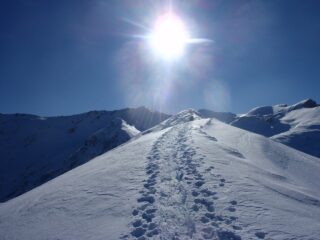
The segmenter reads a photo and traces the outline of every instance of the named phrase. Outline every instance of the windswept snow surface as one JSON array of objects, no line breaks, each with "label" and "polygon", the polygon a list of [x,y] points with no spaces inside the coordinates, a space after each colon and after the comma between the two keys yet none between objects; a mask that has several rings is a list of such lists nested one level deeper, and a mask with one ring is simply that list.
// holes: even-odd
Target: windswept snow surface
[{"label": "windswept snow surface", "polygon": [[307,99],[290,106],[283,104],[272,106],[257,107],[246,113],[234,119],[230,124],[237,127],[272,138],[272,139],[285,144],[299,150],[317,157],[320,157],[320,105],[311,99]]},{"label": "windswept snow surface", "polygon": [[293,149],[264,137],[239,129],[216,120],[199,119],[195,111],[189,110],[169,119],[166,126],[155,128],[140,137],[110,151],[77,168],[70,171],[22,195],[0,205],[0,240],[31,239],[35,240],[52,239],[96,239],[215,239],[227,240],[250,239],[320,239],[320,164],[319,159]]}]

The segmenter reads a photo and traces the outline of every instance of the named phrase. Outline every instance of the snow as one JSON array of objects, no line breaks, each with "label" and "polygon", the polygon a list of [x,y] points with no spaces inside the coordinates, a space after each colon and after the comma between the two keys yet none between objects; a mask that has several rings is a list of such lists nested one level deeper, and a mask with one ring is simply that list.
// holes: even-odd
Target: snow
[{"label": "snow", "polygon": [[199,112],[194,109],[186,109],[170,117],[154,127],[147,130],[142,133],[143,134],[147,134],[151,132],[158,131],[162,130],[169,127],[184,123],[191,121],[202,119],[202,118]]},{"label": "snow", "polygon": [[[115,111],[94,111],[71,116],[51,117],[41,117],[33,115],[23,114],[0,114],[0,201],[5,201],[21,194],[75,167],[88,161],[94,157],[106,151],[123,143],[128,140],[139,131],[143,131],[159,123],[170,116],[168,115],[153,111],[140,107],[141,108],[119,110]],[[123,123],[119,120],[118,124],[114,123],[117,119],[123,119]]]},{"label": "snow", "polygon": [[65,169],[66,171],[82,164],[93,158],[106,152],[111,149],[116,147],[128,141],[139,134],[141,132],[133,126],[128,125],[125,121],[119,118],[115,118],[117,119],[112,120],[108,126],[99,130],[92,135],[87,139],[82,147],[81,147],[74,153],[65,161]]},{"label": "snow", "polygon": [[190,109],[171,117],[151,130],[137,136],[130,141],[22,195],[0,205],[0,235],[2,240],[29,239],[142,239],[221,239],[320,239],[320,160],[267,138],[229,125],[213,119],[203,119],[197,111]]},{"label": "snow", "polygon": [[304,152],[320,158],[320,107],[315,101],[308,99],[290,106],[284,104],[272,106],[257,107],[247,113],[240,116],[230,123],[231,125],[256,133],[269,137],[274,140],[280,142]]},{"label": "snow", "polygon": [[[51,117],[43,117],[25,114],[0,114],[0,201],[5,201],[21,194],[73,168],[78,166],[103,153],[127,141],[140,131],[144,134],[154,131],[158,131],[167,127],[201,118],[214,118],[237,127],[260,134],[314,156],[320,157],[320,107],[314,100],[308,99],[291,106],[283,104],[255,108],[247,113],[239,116],[232,113],[218,112],[203,109],[199,110],[188,109],[168,119],[171,116],[142,107],[134,109],[126,109],[111,111],[95,111],[71,116]],[[112,122],[116,119],[122,119],[124,123],[113,126]],[[167,119],[159,125],[161,121]]]}]

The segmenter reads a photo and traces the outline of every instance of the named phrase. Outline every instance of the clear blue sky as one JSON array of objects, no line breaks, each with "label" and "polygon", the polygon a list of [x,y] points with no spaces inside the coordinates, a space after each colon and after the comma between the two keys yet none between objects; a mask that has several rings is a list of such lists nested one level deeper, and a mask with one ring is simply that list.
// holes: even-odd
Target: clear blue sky
[{"label": "clear blue sky", "polygon": [[294,103],[305,98],[320,99],[320,0],[249,1],[213,0],[173,1],[174,9],[184,17],[194,36],[212,39],[211,43],[204,46],[191,47],[183,60],[175,66],[168,67],[159,62],[149,62],[147,56],[142,51],[144,42],[132,36],[144,33],[145,30],[128,22],[133,21],[148,27],[165,1],[131,0],[122,1],[118,0],[1,0],[0,8],[0,112],[5,113],[23,112],[49,116],[79,113],[90,110],[115,109],[144,105],[172,113],[185,108],[209,108],[220,111],[245,112],[254,106],[282,103]]}]

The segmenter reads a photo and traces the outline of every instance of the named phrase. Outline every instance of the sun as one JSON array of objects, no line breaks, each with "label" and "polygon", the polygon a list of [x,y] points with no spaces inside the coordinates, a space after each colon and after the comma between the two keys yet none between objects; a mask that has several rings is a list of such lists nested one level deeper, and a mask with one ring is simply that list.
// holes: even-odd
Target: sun
[{"label": "sun", "polygon": [[184,23],[180,17],[172,12],[168,12],[159,17],[156,21],[152,29],[148,39],[152,50],[155,54],[165,60],[170,61],[175,60],[183,56],[185,52],[190,36],[188,31]]}]

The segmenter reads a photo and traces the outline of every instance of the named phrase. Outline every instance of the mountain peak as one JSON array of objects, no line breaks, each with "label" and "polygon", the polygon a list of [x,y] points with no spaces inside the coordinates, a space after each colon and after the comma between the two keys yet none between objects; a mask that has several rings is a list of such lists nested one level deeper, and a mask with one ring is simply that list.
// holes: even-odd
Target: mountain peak
[{"label": "mountain peak", "polygon": [[163,122],[166,126],[172,126],[178,124],[187,122],[197,120],[202,118],[199,112],[194,109],[190,109],[192,108],[181,111],[178,113],[170,117],[170,118]]},{"label": "mountain peak", "polygon": [[317,104],[317,102],[312,99],[308,98],[310,99],[306,99],[299,102],[291,106],[291,109],[294,110],[304,108],[313,108],[319,106],[319,104]]},{"label": "mountain peak", "polygon": [[158,125],[144,132],[144,134],[150,133],[151,132],[156,131],[170,127],[180,124],[193,121],[196,120],[202,119],[202,118],[199,112],[194,109],[190,108],[190,109],[183,110],[174,115],[173,115]]}]

